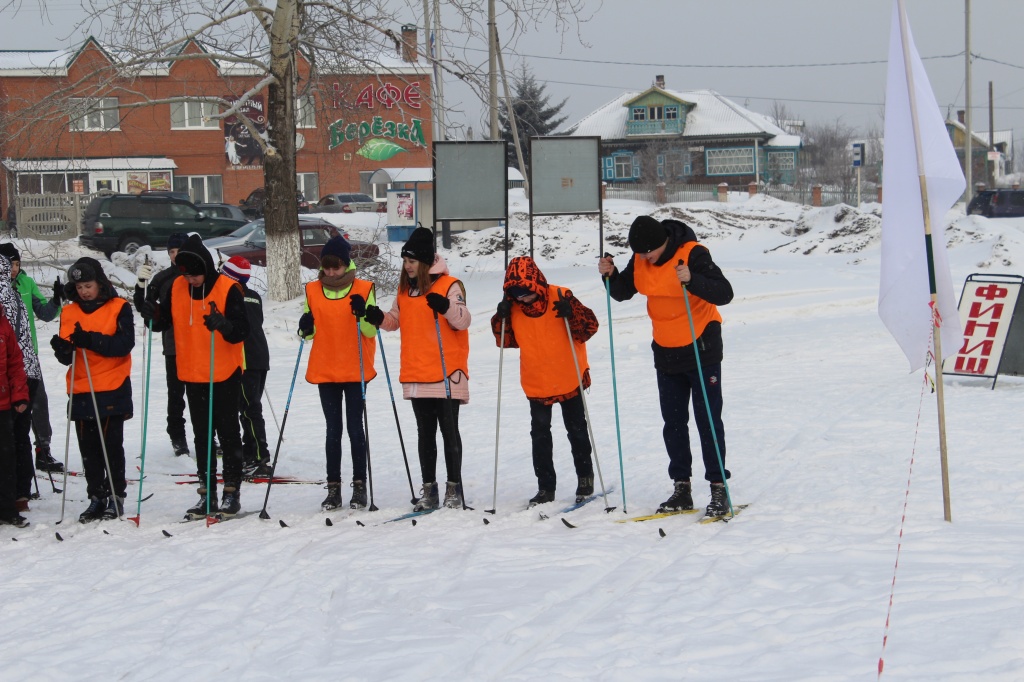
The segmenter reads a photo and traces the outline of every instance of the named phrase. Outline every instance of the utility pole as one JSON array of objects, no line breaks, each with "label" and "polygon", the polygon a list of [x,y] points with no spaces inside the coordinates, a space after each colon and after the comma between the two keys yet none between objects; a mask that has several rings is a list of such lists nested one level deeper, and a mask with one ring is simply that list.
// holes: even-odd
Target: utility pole
[{"label": "utility pole", "polygon": [[440,123],[438,119],[437,94],[437,76],[439,72],[435,65],[435,56],[433,43],[431,39],[431,22],[429,8],[429,0],[423,0],[423,29],[424,51],[428,56],[428,60],[432,69],[431,87],[430,96],[432,122],[432,140],[439,140]]},{"label": "utility pole", "polygon": [[488,95],[490,128],[490,140],[496,140],[500,138],[498,117],[497,70],[496,58],[497,50],[497,39],[495,12],[495,0],[488,0],[488,33],[489,55],[488,63],[489,73],[489,91]]},{"label": "utility pole", "polygon": [[965,127],[964,160],[966,187],[965,203],[969,203],[974,195],[972,169],[971,94],[972,83],[971,74],[971,31],[970,26],[971,4],[970,0],[965,0],[965,88],[966,92],[965,99]]},{"label": "utility pole", "polygon": [[[436,75],[435,79],[437,88],[438,99],[437,108],[437,114],[439,125],[439,140],[447,140],[447,126],[446,121],[444,88],[443,69],[438,65],[436,69]],[[439,63],[443,54],[439,0],[434,0],[434,8],[433,17],[435,30],[434,31],[434,46],[435,58]]]},{"label": "utility pole", "polygon": [[[994,112],[993,89],[993,82],[989,80],[988,85],[989,123],[989,140],[988,151],[992,153],[995,149],[994,144]],[[986,161],[988,173],[988,188],[994,188],[995,184],[995,167],[996,161],[992,159]]]}]

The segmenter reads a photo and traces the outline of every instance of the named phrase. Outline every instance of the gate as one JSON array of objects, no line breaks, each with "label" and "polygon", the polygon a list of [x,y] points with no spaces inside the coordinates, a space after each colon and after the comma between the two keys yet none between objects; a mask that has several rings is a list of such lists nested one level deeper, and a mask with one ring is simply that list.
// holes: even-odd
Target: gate
[{"label": "gate", "polygon": [[24,194],[15,196],[16,222],[19,237],[52,241],[64,240],[78,236],[83,213],[94,195],[73,194]]}]

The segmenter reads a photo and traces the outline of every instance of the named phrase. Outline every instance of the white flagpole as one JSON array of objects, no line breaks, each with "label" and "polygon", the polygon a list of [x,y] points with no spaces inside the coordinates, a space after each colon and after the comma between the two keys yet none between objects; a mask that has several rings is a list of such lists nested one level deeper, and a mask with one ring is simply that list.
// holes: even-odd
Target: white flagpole
[{"label": "white flagpole", "polygon": [[936,387],[944,516],[945,521],[951,522],[951,510],[945,422],[942,365],[941,335],[938,323],[938,301],[932,243],[932,236],[925,169],[918,116],[912,64],[910,53],[904,0],[897,0],[900,26],[900,31],[917,162],[925,236],[931,303],[933,311],[933,338],[936,374]]}]

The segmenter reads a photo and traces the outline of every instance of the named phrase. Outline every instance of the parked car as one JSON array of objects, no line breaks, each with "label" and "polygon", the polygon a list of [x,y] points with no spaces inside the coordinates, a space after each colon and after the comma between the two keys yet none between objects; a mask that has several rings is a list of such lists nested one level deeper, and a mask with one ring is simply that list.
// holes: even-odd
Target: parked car
[{"label": "parked car", "polygon": [[258,226],[261,230],[265,221],[261,218],[253,221],[249,221],[229,234],[208,239],[204,239],[204,244],[211,252],[217,248],[236,245],[244,243]]},{"label": "parked car", "polygon": [[385,203],[377,203],[369,194],[357,193],[331,193],[323,196],[311,209],[316,212],[327,213],[386,212],[387,208]]},{"label": "parked car", "polygon": [[249,219],[239,207],[234,205],[222,203],[202,203],[196,204],[196,208],[211,217],[226,218],[242,221],[249,221]]},{"label": "parked car", "polygon": [[109,257],[116,250],[132,253],[140,247],[146,245],[156,248],[165,248],[169,235],[175,232],[194,232],[205,238],[227,234],[241,226],[243,221],[208,216],[200,211],[190,202],[162,195],[107,194],[98,196],[92,200],[83,215],[80,243],[85,246],[102,252]]},{"label": "parked car", "polygon": [[[319,257],[321,248],[331,237],[340,235],[348,239],[348,234],[328,222],[312,216],[301,216],[299,224],[302,251],[301,258],[302,266],[315,269],[320,267]],[[266,241],[265,224],[261,220],[244,243],[215,248],[217,252],[225,259],[238,255],[245,257],[254,265],[266,266]],[[365,260],[376,258],[379,254],[379,247],[373,243],[349,240],[352,247],[351,254],[353,258]]]},{"label": "parked car", "polygon": [[154,196],[169,197],[188,202],[192,201],[191,195],[187,192],[178,192],[163,190],[142,190],[139,196]]},{"label": "parked car", "polygon": [[967,209],[968,215],[977,214],[989,217],[1024,217],[1024,190],[1002,189],[992,189],[979,192],[970,202]]},{"label": "parked car", "polygon": [[[247,198],[240,202],[239,205],[244,214],[251,219],[263,217],[266,200],[266,193],[265,188],[261,187],[252,191]],[[310,205],[301,191],[296,191],[296,201],[298,214],[309,213]]]}]

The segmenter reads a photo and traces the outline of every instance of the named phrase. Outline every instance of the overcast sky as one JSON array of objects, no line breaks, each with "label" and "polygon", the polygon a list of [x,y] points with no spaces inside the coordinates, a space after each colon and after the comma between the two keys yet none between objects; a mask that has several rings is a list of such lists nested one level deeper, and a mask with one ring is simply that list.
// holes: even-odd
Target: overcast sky
[{"label": "overcast sky", "polygon": [[[777,99],[796,116],[810,123],[839,119],[858,128],[881,123],[892,0],[736,0],[715,2],[684,0],[586,0],[585,23],[560,38],[550,20],[513,41],[507,21],[499,22],[509,71],[525,62],[555,101],[568,98],[564,111],[572,123],[628,89],[640,91],[650,86],[656,74],[664,74],[668,89],[712,89],[765,114]],[[1024,0],[972,0],[972,28],[974,129],[988,129],[988,81],[994,81],[995,129],[1016,129],[1018,138],[1024,138],[1024,52],[1020,38],[1024,32]],[[965,107],[965,0],[905,0],[911,27],[940,106],[955,110]],[[81,42],[82,36],[73,29],[81,14],[78,0],[45,0],[47,17],[41,17],[37,0],[21,0],[21,10],[4,9],[0,23],[0,49],[51,49]],[[468,90],[453,82],[446,84],[446,99],[456,122],[473,126],[478,138],[485,111]],[[468,41],[469,51],[459,53],[487,68],[483,35]],[[408,23],[420,23],[423,0],[395,0],[409,6]],[[836,62],[858,62],[842,67]]]}]

